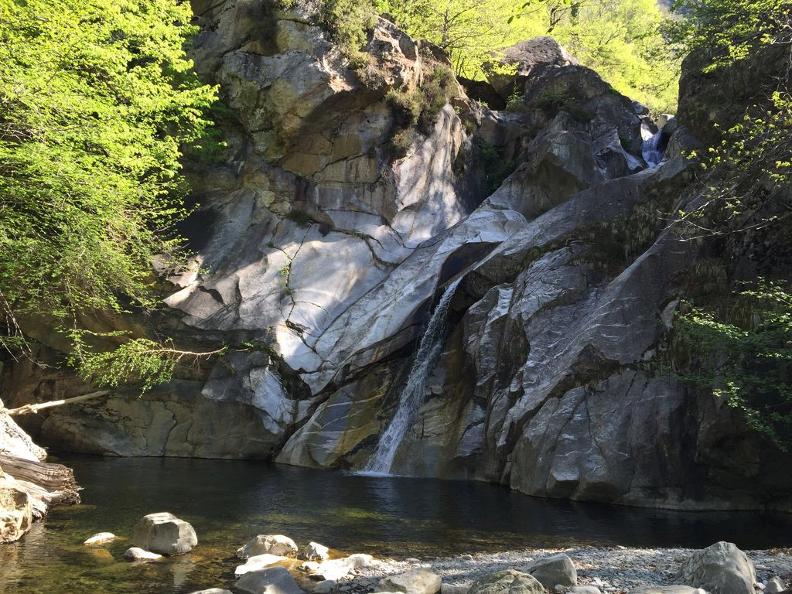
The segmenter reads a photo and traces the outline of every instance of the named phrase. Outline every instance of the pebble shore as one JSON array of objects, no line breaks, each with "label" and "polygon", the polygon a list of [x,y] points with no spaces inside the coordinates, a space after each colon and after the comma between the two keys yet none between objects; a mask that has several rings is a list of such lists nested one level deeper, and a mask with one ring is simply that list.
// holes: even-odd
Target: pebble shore
[{"label": "pebble shore", "polygon": [[[682,562],[692,554],[695,549],[673,548],[577,547],[562,549],[530,549],[497,553],[479,553],[432,559],[380,560],[370,567],[359,570],[353,575],[340,581],[339,585],[342,592],[362,593],[372,591],[381,577],[418,568],[430,569],[442,577],[444,586],[468,586],[479,577],[504,569],[526,570],[531,562],[542,557],[564,552],[572,559],[577,570],[579,585],[595,585],[604,593],[620,594],[644,586],[668,585],[679,583],[675,578]],[[759,582],[763,582],[776,575],[788,580],[792,577],[792,549],[745,551],[755,566]]]}]

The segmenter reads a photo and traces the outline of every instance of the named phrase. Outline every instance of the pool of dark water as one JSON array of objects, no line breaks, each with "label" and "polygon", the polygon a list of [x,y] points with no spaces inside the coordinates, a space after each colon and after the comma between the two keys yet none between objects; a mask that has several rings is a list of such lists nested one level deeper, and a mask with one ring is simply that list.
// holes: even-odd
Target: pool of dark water
[{"label": "pool of dark water", "polygon": [[[647,510],[534,499],[494,485],[421,479],[369,477],[272,465],[261,462],[146,458],[116,459],[83,457],[60,460],[74,468],[82,490],[82,505],[57,508],[18,543],[0,546],[0,592],[27,594],[72,592],[161,594],[184,593],[207,587],[228,587],[233,581],[234,551],[258,533],[283,533],[301,544],[312,539],[345,553],[363,552],[382,557],[433,557],[468,552],[589,544],[636,546],[706,546],[718,540],[730,540],[747,549],[792,545],[792,517],[783,515],[766,516],[754,513],[692,513]],[[122,560],[123,551],[131,545],[123,538],[104,548],[88,548],[81,544],[89,535],[106,530],[127,538],[136,520],[145,514],[167,510],[194,524],[200,545],[188,555],[153,564],[130,564]]]}]

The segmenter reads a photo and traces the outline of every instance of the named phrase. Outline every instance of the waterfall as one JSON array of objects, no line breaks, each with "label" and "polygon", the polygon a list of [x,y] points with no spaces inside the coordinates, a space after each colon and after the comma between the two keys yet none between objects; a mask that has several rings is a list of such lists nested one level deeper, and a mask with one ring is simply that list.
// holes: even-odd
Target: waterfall
[{"label": "waterfall", "polygon": [[427,379],[441,353],[445,335],[446,318],[449,305],[462,278],[460,278],[449,285],[435,308],[425,332],[421,339],[417,353],[405,385],[400,395],[396,413],[385,431],[381,436],[376,449],[364,469],[363,473],[386,474],[390,472],[397,450],[408,430],[410,425],[423,402],[423,397]]},{"label": "waterfall", "polygon": [[661,122],[661,128],[654,134],[642,127],[642,135],[644,140],[642,146],[642,156],[648,167],[653,168],[657,166],[662,162],[664,155],[664,147],[662,145],[664,134],[664,126],[674,117],[670,116],[662,116],[666,119]]}]

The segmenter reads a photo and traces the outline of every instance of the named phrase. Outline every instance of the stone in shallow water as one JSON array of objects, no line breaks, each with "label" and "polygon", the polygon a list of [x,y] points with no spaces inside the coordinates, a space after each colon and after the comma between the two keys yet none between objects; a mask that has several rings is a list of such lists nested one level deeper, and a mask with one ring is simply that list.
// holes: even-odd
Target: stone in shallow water
[{"label": "stone in shallow water", "polygon": [[234,594],[229,590],[218,588],[210,588],[202,590],[193,592],[190,594]]},{"label": "stone in shallow water", "polygon": [[567,590],[568,594],[602,594],[599,588],[595,586],[585,585],[580,586],[573,586]]},{"label": "stone in shallow water", "polygon": [[378,592],[402,592],[406,594],[435,594],[441,590],[441,578],[437,574],[425,569],[418,569],[395,575],[389,576],[381,580],[378,587]]},{"label": "stone in shallow water", "polygon": [[470,589],[469,594],[546,594],[545,588],[537,579],[530,575],[516,570],[503,570],[483,577],[474,582]]},{"label": "stone in shallow water", "polygon": [[112,541],[116,539],[116,535],[110,532],[102,532],[95,534],[84,541],[83,545],[98,545],[107,543]]},{"label": "stone in shallow water", "polygon": [[329,559],[329,548],[316,542],[310,542],[302,548],[298,556],[301,559],[309,561],[324,561]]},{"label": "stone in shallow water", "polygon": [[304,571],[308,574],[310,578],[318,581],[329,580],[339,580],[355,570],[364,568],[370,566],[373,561],[373,556],[365,554],[355,554],[344,558],[326,561],[320,563],[308,561],[300,566],[300,570]]},{"label": "stone in shallow water", "polygon": [[143,549],[166,555],[177,555],[187,553],[198,544],[197,536],[192,526],[188,523],[167,512],[145,515],[137,524],[134,529],[132,541],[134,545]]},{"label": "stone in shallow water", "polygon": [[551,590],[555,585],[570,586],[574,586],[577,582],[577,573],[572,561],[566,554],[559,554],[540,559],[533,563],[528,570],[531,575],[547,588]]},{"label": "stone in shallow water", "polygon": [[249,572],[243,575],[235,584],[235,588],[240,591],[249,594],[302,594],[303,592],[289,572],[289,571],[282,567],[275,567],[271,568]]},{"label": "stone in shallow water", "polygon": [[237,551],[237,556],[243,559],[247,559],[251,557],[266,554],[291,557],[297,554],[298,548],[295,542],[290,538],[283,535],[257,535]]},{"label": "stone in shallow water", "polygon": [[240,565],[235,568],[235,576],[239,576],[249,572],[263,569],[280,562],[287,560],[287,557],[269,554],[263,554],[250,557],[244,564]]},{"label": "stone in shallow water", "polygon": [[153,561],[162,559],[162,555],[145,550],[139,547],[131,547],[124,552],[124,558],[129,561]]},{"label": "stone in shallow water", "polygon": [[687,585],[704,589],[715,594],[755,594],[754,585],[756,581],[755,569],[749,558],[735,544],[721,541],[701,550],[694,552],[682,565],[679,575],[681,581]]},{"label": "stone in shallow water", "polygon": [[777,575],[768,580],[767,584],[765,588],[765,592],[769,594],[777,594],[787,589],[784,583]]}]

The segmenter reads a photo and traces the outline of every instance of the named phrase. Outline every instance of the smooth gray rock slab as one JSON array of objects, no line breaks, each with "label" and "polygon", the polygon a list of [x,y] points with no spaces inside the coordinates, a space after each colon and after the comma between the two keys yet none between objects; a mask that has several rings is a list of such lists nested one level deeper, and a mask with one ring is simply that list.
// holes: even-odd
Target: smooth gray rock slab
[{"label": "smooth gray rock slab", "polygon": [[469,590],[469,594],[546,594],[544,586],[535,578],[529,574],[514,570],[503,570],[481,578],[475,581]]},{"label": "smooth gray rock slab", "polygon": [[251,557],[266,554],[282,556],[294,556],[298,553],[298,548],[295,542],[289,537],[282,535],[258,535],[237,551],[237,556],[243,559],[247,559]]},{"label": "smooth gray rock slab", "polygon": [[211,588],[193,592],[190,594],[234,594],[230,590],[218,588]]},{"label": "smooth gray rock slab", "polygon": [[767,584],[764,591],[768,594],[777,594],[787,589],[783,581],[778,576],[774,576],[768,580]]},{"label": "smooth gray rock slab", "polygon": [[378,592],[402,592],[406,594],[437,594],[441,589],[441,578],[438,574],[426,569],[416,569],[399,574],[386,577],[379,582]]},{"label": "smooth gray rock slab", "polygon": [[732,543],[721,541],[694,553],[683,564],[680,570],[679,579],[684,583],[691,586],[701,588],[713,594],[755,594],[754,585],[756,581],[755,568],[744,552]]},{"label": "smooth gray rock slab", "polygon": [[540,559],[533,563],[529,568],[528,572],[548,589],[552,590],[554,586],[558,585],[565,586],[573,586],[577,584],[577,573],[572,561],[566,554],[559,554]]},{"label": "smooth gray rock slab", "polygon": [[601,594],[600,589],[595,586],[584,585],[580,586],[575,586],[571,587],[567,590],[568,594]]},{"label": "smooth gray rock slab", "polygon": [[235,568],[235,576],[238,577],[249,572],[264,569],[288,559],[287,557],[265,553],[266,554],[256,555],[248,558],[244,564],[240,565]]},{"label": "smooth gray rock slab", "polygon": [[275,567],[271,568],[249,572],[244,575],[235,583],[234,587],[241,592],[252,594],[302,594],[303,590],[298,585],[287,569],[281,567]]},{"label": "smooth gray rock slab", "polygon": [[186,553],[193,549],[198,543],[197,536],[192,526],[188,523],[167,512],[145,515],[135,526],[132,539],[134,545],[145,550],[166,555],[177,555]]}]

